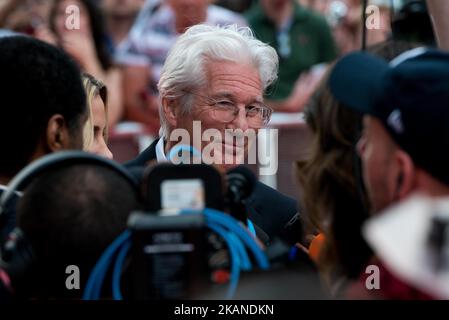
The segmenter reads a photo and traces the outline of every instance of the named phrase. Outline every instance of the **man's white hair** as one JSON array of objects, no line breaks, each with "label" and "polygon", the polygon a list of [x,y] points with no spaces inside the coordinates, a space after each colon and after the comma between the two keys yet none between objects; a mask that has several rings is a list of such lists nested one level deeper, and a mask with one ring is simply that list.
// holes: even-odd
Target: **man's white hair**
[{"label": "man's white hair", "polygon": [[[278,64],[278,57],[276,51],[268,45],[255,38],[250,28],[231,25],[223,27],[200,24],[191,27],[179,37],[176,43],[170,50],[162,70],[158,86],[161,102],[163,98],[177,100],[182,109],[181,114],[188,114],[192,110],[194,98],[189,92],[206,84],[206,73],[205,66],[208,61],[227,61],[239,63],[250,63],[258,70],[264,91],[277,78]],[[162,103],[160,103],[160,119],[161,123],[160,136],[166,138],[171,130],[164,114]]]}]

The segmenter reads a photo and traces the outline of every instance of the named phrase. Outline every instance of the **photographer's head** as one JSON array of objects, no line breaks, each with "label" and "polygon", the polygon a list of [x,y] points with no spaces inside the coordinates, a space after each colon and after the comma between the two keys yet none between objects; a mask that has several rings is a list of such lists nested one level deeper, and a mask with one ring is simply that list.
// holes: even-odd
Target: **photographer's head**
[{"label": "photographer's head", "polygon": [[[170,136],[175,129],[185,129],[190,135],[190,143],[202,151],[205,145],[201,141],[202,133],[209,129],[215,130],[219,137],[212,142],[218,147],[212,157],[218,161],[223,160],[225,154],[229,154],[235,158],[236,154],[245,154],[248,149],[247,141],[240,147],[231,143],[225,144],[226,129],[239,129],[242,134],[253,128],[255,132],[269,121],[272,111],[263,104],[263,91],[276,79],[278,59],[274,49],[254,38],[250,29],[233,26],[225,27],[215,27],[203,25],[197,25],[187,30],[178,40],[170,52],[164,65],[158,86],[162,102],[160,111],[161,125],[161,135],[167,142],[166,151],[176,142],[171,141]],[[194,120],[201,125],[199,138],[194,136]],[[224,161],[215,163],[221,165]]]},{"label": "photographer's head", "polygon": [[364,179],[374,210],[378,211],[409,196],[412,192],[422,192],[434,196],[449,194],[449,175],[446,167],[449,160],[445,151],[449,146],[449,68],[449,54],[437,51],[420,48],[406,52],[389,63],[368,54],[360,53],[350,54],[337,63],[330,79],[331,91],[335,97],[346,105],[364,113],[364,132],[358,146],[359,153],[362,159]]},{"label": "photographer's head", "polygon": [[0,178],[5,183],[29,162],[45,154],[65,149],[81,149],[83,145],[82,131],[86,118],[86,98],[81,81],[79,71],[73,61],[59,49],[35,39],[23,36],[14,36],[0,39],[0,86],[2,90],[2,113],[0,117],[0,129],[2,133],[2,155],[0,159]]},{"label": "photographer's head", "polygon": [[[129,214],[140,207],[139,197],[132,183],[111,166],[106,166],[100,163],[73,163],[65,166],[46,169],[36,177],[26,189],[17,209],[17,225],[24,234],[34,253],[35,259],[28,273],[17,282],[17,291],[20,296],[40,298],[80,298],[87,279],[93,266],[107,246],[125,229]],[[66,268],[72,264],[80,269],[80,290],[69,290],[66,286]]]}]

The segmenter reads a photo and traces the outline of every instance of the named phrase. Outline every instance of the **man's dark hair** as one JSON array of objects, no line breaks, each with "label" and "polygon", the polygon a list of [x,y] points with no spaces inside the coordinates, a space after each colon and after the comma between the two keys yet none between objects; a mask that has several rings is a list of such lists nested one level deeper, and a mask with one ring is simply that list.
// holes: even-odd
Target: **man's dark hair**
[{"label": "man's dark hair", "polygon": [[[19,282],[17,290],[20,296],[40,298],[80,298],[88,277],[92,268],[108,245],[125,229],[129,214],[134,210],[140,209],[140,204],[137,192],[129,182],[111,169],[96,165],[80,164],[45,172],[29,185],[19,203],[17,210],[17,225],[24,233],[35,254],[36,259],[29,273]],[[65,272],[68,265],[76,265],[80,268],[81,290],[68,290],[65,283],[68,276]]]},{"label": "man's dark hair", "polygon": [[71,133],[76,134],[80,129],[80,117],[86,113],[86,98],[78,67],[63,51],[41,41],[24,36],[14,36],[0,39],[0,87],[1,93],[0,130],[2,138],[0,164],[0,175],[11,177],[29,162],[40,141],[45,138],[48,121],[53,115],[58,114],[63,116]]}]

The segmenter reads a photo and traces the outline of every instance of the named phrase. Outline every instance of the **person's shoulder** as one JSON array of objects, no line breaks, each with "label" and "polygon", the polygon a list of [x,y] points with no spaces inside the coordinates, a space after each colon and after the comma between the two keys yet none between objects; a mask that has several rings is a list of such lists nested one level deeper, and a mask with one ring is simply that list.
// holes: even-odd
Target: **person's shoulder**
[{"label": "person's shoulder", "polygon": [[285,210],[286,209],[290,211],[297,211],[297,204],[296,200],[263,183],[259,181],[255,185],[254,193],[255,197],[261,200],[259,205],[267,205],[281,208]]},{"label": "person's shoulder", "polygon": [[145,167],[148,162],[157,158],[156,151],[156,146],[159,140],[159,138],[157,138],[143,151],[135,158],[124,163],[125,168],[141,167]]},{"label": "person's shoulder", "polygon": [[274,239],[276,237],[280,237],[290,243],[298,242],[302,237],[302,232],[296,223],[298,215],[298,206],[296,200],[272,188],[261,182],[257,182],[252,194],[247,200],[247,205],[254,211],[250,218],[267,234],[270,239]]},{"label": "person's shoulder", "polygon": [[209,5],[207,12],[207,23],[214,25],[225,25],[236,24],[240,26],[247,26],[247,23],[245,17],[237,13],[225,8],[215,5]]}]

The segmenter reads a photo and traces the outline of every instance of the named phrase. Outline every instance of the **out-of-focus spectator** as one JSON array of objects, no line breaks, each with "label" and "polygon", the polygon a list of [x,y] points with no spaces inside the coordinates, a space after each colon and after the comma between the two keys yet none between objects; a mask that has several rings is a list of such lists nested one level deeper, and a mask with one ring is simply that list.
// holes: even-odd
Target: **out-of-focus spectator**
[{"label": "out-of-focus spectator", "polygon": [[[78,62],[82,70],[92,75],[106,84],[109,91],[108,102],[108,118],[109,126],[112,127],[121,119],[123,111],[122,94],[121,71],[113,64],[111,51],[106,38],[106,34],[103,17],[99,7],[95,1],[89,0],[55,0],[50,16],[50,23],[51,29],[56,36],[57,44]],[[76,15],[70,10],[66,11],[70,6],[76,6],[70,8],[78,8],[80,15]]]},{"label": "out-of-focus spectator", "polygon": [[107,102],[107,88],[103,83],[92,76],[85,73],[82,77],[87,96],[87,103],[89,110],[88,114],[89,114],[84,130],[84,150],[96,154],[112,159],[113,156],[107,145],[108,137],[108,128],[107,117],[108,113]]},{"label": "out-of-focus spectator", "polygon": [[360,49],[362,46],[362,29],[364,26],[362,20],[362,13],[363,9],[359,0],[343,0],[339,1],[332,1],[326,9],[328,10],[325,13],[328,20],[333,29],[333,34],[338,47],[339,53],[343,55],[352,51]]},{"label": "out-of-focus spectator", "polygon": [[156,136],[160,127],[159,110],[159,103],[158,98],[155,94],[151,94],[149,88],[152,80],[151,63],[145,57],[136,55],[127,55],[126,60],[120,59],[119,63],[122,65],[122,81],[123,93],[124,113],[123,120],[140,123],[144,125],[147,132],[151,135]]},{"label": "out-of-focus spectator", "polygon": [[[304,4],[313,10],[318,12],[325,16],[332,28],[333,34],[340,54],[343,55],[352,51],[362,48],[362,29],[367,26],[366,39],[366,46],[370,46],[384,41],[391,36],[391,20],[392,14],[396,11],[391,9],[391,5],[393,2],[397,11],[402,7],[402,0],[372,0],[367,2],[366,14],[366,18],[365,22],[362,21],[363,13],[362,1],[358,0],[303,0]],[[419,41],[415,38],[414,41]]]},{"label": "out-of-focus spectator", "polygon": [[260,0],[246,15],[249,23],[256,35],[260,40],[273,46],[276,50],[280,58],[279,67],[279,79],[271,88],[267,96],[267,103],[276,111],[298,111],[302,110],[310,96],[316,87],[323,74],[323,68],[310,69],[315,65],[332,61],[336,56],[336,51],[330,28],[323,17],[298,4],[293,0]]},{"label": "out-of-focus spectator", "polygon": [[305,111],[306,122],[313,132],[313,138],[310,156],[305,160],[297,163],[297,175],[302,191],[302,199],[298,202],[303,204],[303,220],[306,225],[311,224],[306,232],[311,235],[317,230],[324,237],[317,253],[316,261],[324,280],[333,296],[340,295],[349,279],[357,279],[371,256],[371,252],[362,237],[361,232],[361,226],[368,216],[367,203],[366,197],[361,190],[358,171],[360,168],[356,154],[356,143],[361,131],[361,115],[339,104],[331,95],[328,88],[326,76],[318,89],[312,97]]},{"label": "out-of-focus spectator", "polygon": [[[245,20],[237,14],[225,9],[211,4],[206,0],[168,0],[151,5],[145,6],[141,15],[141,18],[137,20],[128,40],[127,47],[123,53],[137,54],[146,56],[151,61],[153,86],[155,86],[159,80],[161,70],[167,56],[168,52],[180,34],[182,34],[187,28],[200,23],[205,23],[211,25],[224,25],[237,24],[243,26],[247,25]],[[154,93],[158,90],[154,87]]]},{"label": "out-of-focus spectator", "polygon": [[366,15],[366,20],[362,23],[362,13],[364,9],[359,0],[334,0],[327,1],[328,5],[322,9],[333,29],[333,33],[339,48],[340,54],[345,54],[358,49],[362,48],[362,30],[366,27],[366,47],[379,43],[391,38],[397,40],[423,43],[429,45],[434,45],[434,39],[430,20],[424,0],[396,0],[392,1],[384,0],[373,0],[367,2]]},{"label": "out-of-focus spectator", "polygon": [[[170,0],[164,1],[148,0],[144,6],[135,23],[126,42],[118,49],[117,58],[122,64],[136,65],[132,62],[136,56],[144,57],[149,65],[149,77],[137,67],[128,71],[125,87],[126,100],[128,119],[141,121],[154,127],[154,120],[158,121],[157,114],[158,102],[155,98],[158,94],[156,85],[159,80],[162,67],[169,51],[179,36],[188,28],[196,24],[203,23],[211,25],[224,25],[237,24],[244,27],[246,23],[243,17],[229,10],[213,5],[207,0]],[[146,117],[146,119],[139,119],[139,117]]]},{"label": "out-of-focus spectator", "polygon": [[333,0],[298,0],[299,3],[317,12],[318,12],[324,16],[327,14],[329,6],[332,1]]},{"label": "out-of-focus spectator", "polygon": [[12,30],[34,36],[41,37],[47,36],[48,32],[48,24],[50,11],[53,0],[4,0],[0,6],[0,27],[6,28]]},{"label": "out-of-focus spectator", "polygon": [[[440,51],[419,48],[406,52],[396,58],[389,64],[385,61],[367,54],[355,53],[344,58],[336,64],[330,78],[330,90],[337,100],[349,107],[364,113],[364,132],[358,144],[358,151],[362,159],[364,180],[372,208],[376,213],[417,193],[422,193],[431,197],[449,195],[449,175],[447,170],[448,156],[443,150],[449,148],[449,112],[447,108],[449,101],[448,83],[449,79],[449,55]],[[392,291],[378,291],[378,295],[388,298],[407,298],[407,291],[394,292],[394,286],[390,286]]]},{"label": "out-of-focus spectator", "polygon": [[[206,0],[170,0],[158,2],[154,4],[145,6],[140,19],[138,19],[128,40],[126,52],[138,54],[146,56],[151,62],[153,70],[153,80],[155,85],[159,80],[161,70],[168,52],[180,34],[181,34],[188,28],[196,24],[203,23],[213,25],[224,25],[237,24],[241,26],[245,26],[247,22],[241,16],[231,11],[211,4]],[[149,3],[155,2],[150,0]]]},{"label": "out-of-focus spectator", "polygon": [[218,6],[223,7],[232,11],[239,13],[243,13],[250,8],[254,1],[252,0],[215,0],[214,3]]},{"label": "out-of-focus spectator", "polygon": [[131,28],[137,16],[145,1],[143,0],[101,0],[101,8],[103,9],[106,20],[106,25],[109,37],[110,37],[115,47],[118,47],[126,39]]},{"label": "out-of-focus spectator", "polygon": [[[305,161],[298,162],[297,171],[299,181],[302,188],[303,222],[311,222],[313,228],[307,231],[308,235],[317,231],[321,233],[314,238],[310,246],[310,253],[316,260],[321,272],[331,291],[333,296],[340,296],[350,280],[354,280],[359,276],[368,261],[371,253],[361,235],[361,226],[368,216],[368,204],[361,179],[360,160],[356,152],[355,145],[361,133],[361,115],[337,102],[330,94],[326,78],[310,101],[305,110],[306,120],[314,135],[311,146],[311,152]],[[417,46],[416,44],[400,41],[390,40],[368,48],[369,51],[388,60],[392,59],[401,53]]]}]

